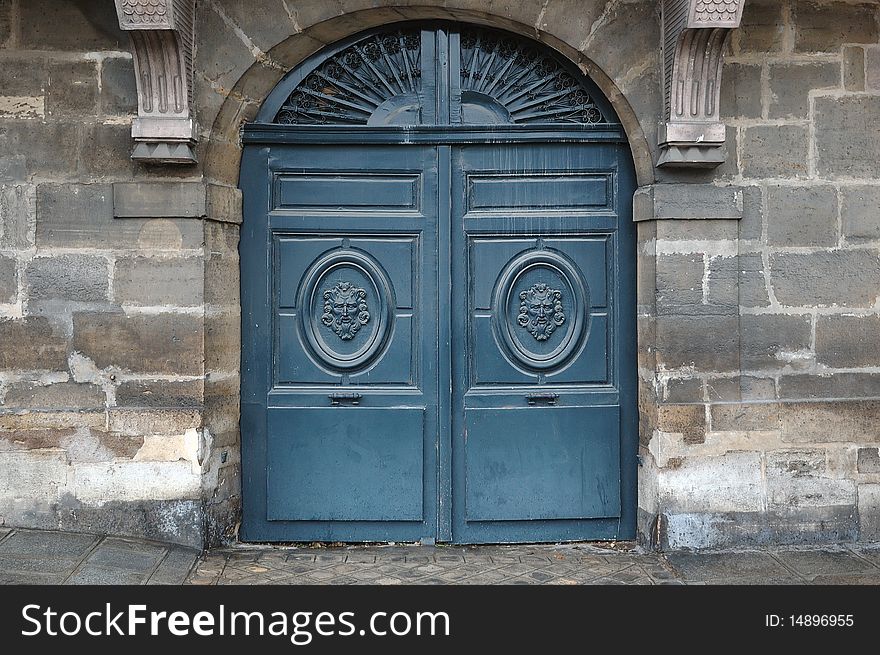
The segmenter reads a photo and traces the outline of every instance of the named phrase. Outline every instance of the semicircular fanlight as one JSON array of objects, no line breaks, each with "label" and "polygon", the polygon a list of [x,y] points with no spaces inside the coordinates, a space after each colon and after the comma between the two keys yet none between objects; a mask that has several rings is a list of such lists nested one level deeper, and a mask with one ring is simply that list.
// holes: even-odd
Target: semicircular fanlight
[{"label": "semicircular fanlight", "polygon": [[[504,33],[481,29],[465,30],[461,36],[461,81],[463,122],[547,123],[560,122],[591,124],[608,122],[595,102],[591,93],[576,76],[545,48],[533,42]],[[489,114],[506,117],[504,121],[483,121]],[[467,117],[470,111],[474,119]]]},{"label": "semicircular fanlight", "polygon": [[[453,121],[469,124],[509,124],[562,123],[593,124],[610,122],[594,99],[589,83],[579,72],[542,44],[504,32],[480,28],[467,28],[460,35],[459,72],[453,72],[450,87],[460,85],[460,97],[452,87],[445,90],[433,78],[433,62],[424,62],[426,81],[423,93],[422,30],[417,27],[389,29],[366,37],[334,54],[301,79],[277,113],[274,122],[284,124],[323,125],[417,125],[422,123],[422,105],[435,102],[434,93],[450,93]],[[446,32],[436,30],[435,38],[446,37]],[[455,33],[447,43],[455,44]]]},{"label": "semicircular fanlight", "polygon": [[408,29],[377,34],[356,43],[333,56],[304,78],[291,94],[277,114],[275,122],[285,124],[344,124],[357,125],[420,122],[410,115],[419,109],[418,94],[421,88],[421,30]]}]

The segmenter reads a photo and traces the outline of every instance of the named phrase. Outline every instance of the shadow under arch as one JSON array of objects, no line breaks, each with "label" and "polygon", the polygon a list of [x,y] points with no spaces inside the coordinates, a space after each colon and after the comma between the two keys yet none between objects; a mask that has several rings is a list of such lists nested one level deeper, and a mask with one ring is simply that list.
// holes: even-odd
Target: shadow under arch
[{"label": "shadow under arch", "polygon": [[[268,59],[282,66],[273,66],[257,61],[241,76],[222,105],[212,126],[206,149],[205,176],[220,184],[237,187],[239,183],[240,163],[239,131],[242,123],[252,120],[280,81],[294,68],[328,46],[375,27],[391,24],[387,12],[377,9],[364,9],[321,21],[278,43],[266,53]],[[598,87],[617,115],[626,134],[634,164],[638,186],[650,185],[654,180],[653,159],[647,138],[631,104],[612,79],[594,62],[553,34],[551,25],[544,31],[499,15],[475,10],[449,9],[432,6],[408,6],[406,15],[393,22],[408,23],[421,20],[441,20],[459,23],[466,23],[508,31],[549,46],[575,66]]]}]

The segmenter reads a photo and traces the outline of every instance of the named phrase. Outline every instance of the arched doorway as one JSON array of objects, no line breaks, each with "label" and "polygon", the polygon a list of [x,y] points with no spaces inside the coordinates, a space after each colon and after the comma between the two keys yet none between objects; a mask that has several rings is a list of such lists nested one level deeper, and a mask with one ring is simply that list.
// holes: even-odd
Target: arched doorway
[{"label": "arched doorway", "polygon": [[449,23],[393,25],[356,36],[313,57],[286,76],[267,99],[255,123],[245,126],[241,179],[245,218],[242,230],[242,378],[243,540],[446,541],[463,543],[633,538],[635,532],[637,427],[635,342],[635,237],[630,215],[635,175],[625,135],[609,103],[580,71],[545,46],[505,32]]}]

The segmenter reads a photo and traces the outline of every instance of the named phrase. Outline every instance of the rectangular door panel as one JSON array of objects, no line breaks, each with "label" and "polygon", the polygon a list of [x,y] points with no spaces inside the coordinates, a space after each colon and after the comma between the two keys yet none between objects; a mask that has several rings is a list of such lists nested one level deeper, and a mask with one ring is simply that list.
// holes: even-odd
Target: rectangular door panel
[{"label": "rectangular door panel", "polygon": [[534,407],[466,410],[465,426],[466,494],[466,521],[494,521],[601,518],[620,515],[619,449],[619,412],[617,407]]},{"label": "rectangular door panel", "polygon": [[276,384],[289,386],[339,383],[349,379],[368,385],[416,385],[418,377],[418,358],[413,345],[419,343],[419,324],[413,317],[421,308],[414,302],[413,288],[418,286],[419,239],[415,236],[351,237],[321,237],[275,233],[276,263],[274,277],[277,297]]},{"label": "rectangular door panel", "polygon": [[508,212],[512,210],[519,214],[535,211],[558,210],[569,213],[579,211],[596,211],[609,208],[613,199],[612,174],[586,174],[543,171],[529,174],[515,175],[468,175],[468,194],[467,205],[469,212]]},{"label": "rectangular door panel", "polygon": [[417,408],[336,408],[269,409],[268,421],[267,519],[272,520],[305,521],[422,521],[424,514],[424,454],[423,450],[424,410]]},{"label": "rectangular door panel", "polygon": [[517,384],[603,384],[609,381],[610,330],[607,307],[609,295],[608,284],[613,253],[609,253],[610,235],[597,235],[586,238],[498,237],[471,238],[469,250],[471,297],[471,341],[473,352],[471,361],[470,388]]},{"label": "rectangular door panel", "polygon": [[409,213],[419,211],[421,175],[415,174],[382,175],[371,173],[344,173],[328,171],[303,174],[280,174],[276,179],[274,209],[300,210],[307,213],[328,211],[336,214],[368,210],[372,212],[393,213],[404,211]]}]

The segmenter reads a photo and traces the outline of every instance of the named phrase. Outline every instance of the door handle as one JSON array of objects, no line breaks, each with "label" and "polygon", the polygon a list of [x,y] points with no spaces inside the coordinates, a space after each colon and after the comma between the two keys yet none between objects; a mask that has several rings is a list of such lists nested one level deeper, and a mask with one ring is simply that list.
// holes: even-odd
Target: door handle
[{"label": "door handle", "polygon": [[355,406],[359,405],[362,397],[361,393],[333,393],[328,395],[332,406],[348,405]]},{"label": "door handle", "polygon": [[526,398],[528,405],[533,406],[539,404],[556,405],[559,398],[559,394],[553,393],[531,393],[526,395]]}]

